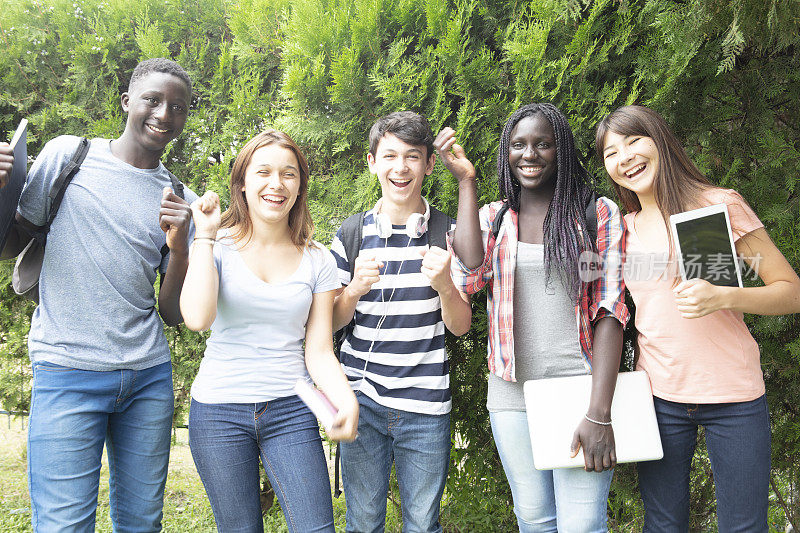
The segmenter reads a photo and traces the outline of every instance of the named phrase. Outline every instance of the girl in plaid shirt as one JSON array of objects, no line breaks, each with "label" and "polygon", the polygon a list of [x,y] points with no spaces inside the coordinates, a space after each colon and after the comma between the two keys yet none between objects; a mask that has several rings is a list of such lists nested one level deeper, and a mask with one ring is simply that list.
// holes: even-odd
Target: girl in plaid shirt
[{"label": "girl in plaid shirt", "polygon": [[[503,200],[478,208],[475,169],[449,127],[440,132],[434,144],[444,164],[459,181],[458,223],[450,244],[454,257],[456,285],[466,293],[475,293],[488,283],[489,347],[489,393],[487,402],[493,434],[512,492],[520,531],[606,531],[606,500],[616,459],[610,411],[622,348],[622,329],[628,318],[620,265],[624,230],[618,207],[605,197],[596,199],[597,241],[591,240],[585,219],[586,208],[594,197],[587,173],[577,160],[573,135],[565,116],[552,104],[531,104],[519,108],[505,124],[498,151],[498,177]],[[572,446],[573,455],[584,449],[585,469],[535,470],[521,385],[526,380],[592,373],[590,409],[575,430]],[[583,252],[596,253],[607,268],[592,279],[580,275],[579,261]],[[499,222],[495,221],[505,203],[508,210]]]}]

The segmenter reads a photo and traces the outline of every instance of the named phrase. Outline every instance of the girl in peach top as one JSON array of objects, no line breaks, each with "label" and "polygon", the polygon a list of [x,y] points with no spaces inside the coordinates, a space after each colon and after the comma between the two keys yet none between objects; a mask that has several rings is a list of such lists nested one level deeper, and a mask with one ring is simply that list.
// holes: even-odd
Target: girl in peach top
[{"label": "girl in peach top", "polygon": [[[776,248],[755,213],[738,193],[713,186],[697,169],[660,115],[645,106],[625,106],[614,111],[597,126],[596,148],[626,210],[627,232],[625,282],[636,305],[639,354],[637,368],[646,370],[650,376],[665,458],[638,464],[640,489],[645,508],[645,531],[687,531],[689,519],[689,474],[699,424],[703,426],[715,481],[719,531],[767,531],[770,455],[770,429],[758,346],[743,321],[743,313],[774,315],[800,312],[800,280],[780,251]],[[716,286],[700,278],[677,282],[674,249],[667,222],[672,214],[722,202],[727,205],[737,251],[759,275],[765,286],[744,288]]]}]

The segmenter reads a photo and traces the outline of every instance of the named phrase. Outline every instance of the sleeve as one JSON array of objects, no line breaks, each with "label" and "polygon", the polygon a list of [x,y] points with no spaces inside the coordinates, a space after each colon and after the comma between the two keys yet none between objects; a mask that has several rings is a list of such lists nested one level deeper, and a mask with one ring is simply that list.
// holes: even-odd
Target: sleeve
[{"label": "sleeve", "polygon": [[342,286],[339,280],[337,262],[333,254],[322,245],[315,243],[318,247],[309,249],[313,257],[315,254],[318,258],[314,261],[315,265],[315,278],[312,293],[320,293],[338,289]]},{"label": "sleeve", "polygon": [[456,288],[467,294],[474,294],[480,291],[493,277],[493,270],[492,265],[495,239],[491,239],[490,230],[490,205],[485,205],[479,210],[479,215],[484,251],[484,256],[482,264],[472,270],[463,264],[454,251],[453,246],[454,228],[447,232],[447,248],[451,255],[451,274]]},{"label": "sleeve", "polygon": [[346,286],[351,282],[350,267],[344,247],[341,238],[341,228],[338,229],[331,245],[330,251],[334,259],[337,268],[339,281],[342,286]]},{"label": "sleeve", "polygon": [[625,289],[623,277],[623,260],[625,248],[625,228],[624,221],[617,205],[605,197],[597,198],[597,215],[598,220],[597,243],[598,255],[603,268],[600,276],[592,282],[589,291],[590,304],[589,309],[589,317],[592,323],[607,316],[613,316],[625,327],[629,318],[629,312],[625,303]]},{"label": "sleeve", "polygon": [[738,241],[740,238],[749,233],[764,226],[754,211],[742,196],[737,192],[733,190],[726,190],[724,197],[724,201],[727,205],[734,241]]},{"label": "sleeve", "polygon": [[77,148],[81,138],[70,136],[59,136],[47,143],[36,158],[29,171],[20,199],[17,210],[21,216],[36,226],[44,226],[47,221],[49,210],[49,195],[52,185]]}]

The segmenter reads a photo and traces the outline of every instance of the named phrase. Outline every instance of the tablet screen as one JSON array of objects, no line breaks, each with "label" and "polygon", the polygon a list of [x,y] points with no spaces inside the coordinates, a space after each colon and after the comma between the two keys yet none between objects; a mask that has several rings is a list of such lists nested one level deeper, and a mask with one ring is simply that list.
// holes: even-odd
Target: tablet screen
[{"label": "tablet screen", "polygon": [[725,213],[718,212],[689,220],[674,223],[680,247],[685,275],[685,279],[701,278],[715,285],[739,287],[739,281],[737,274],[738,265],[736,256],[732,253],[731,239]]}]

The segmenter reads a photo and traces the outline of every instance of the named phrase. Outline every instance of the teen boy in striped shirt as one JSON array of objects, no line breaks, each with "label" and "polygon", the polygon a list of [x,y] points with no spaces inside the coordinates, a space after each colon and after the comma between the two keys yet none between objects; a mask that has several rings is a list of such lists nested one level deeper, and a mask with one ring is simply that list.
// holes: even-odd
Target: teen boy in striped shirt
[{"label": "teen boy in striped shirt", "polygon": [[449,466],[451,394],[449,388],[449,366],[444,341],[445,327],[457,336],[468,332],[472,314],[468,297],[456,288],[451,278],[449,253],[441,248],[431,246],[427,225],[431,209],[420,193],[424,179],[434,168],[433,134],[427,119],[408,110],[381,117],[370,130],[368,161],[370,171],[378,177],[383,195],[375,207],[365,213],[360,250],[352,278],[341,228],[332,245],[343,287],[334,304],[334,329],[340,329],[354,320],[354,327],[347,329],[341,351],[341,362],[360,403],[359,436],[353,443],[342,443],[341,452],[348,532],[371,532],[384,530],[389,471],[394,460],[400,492],[404,531],[440,532],[439,509]]}]

